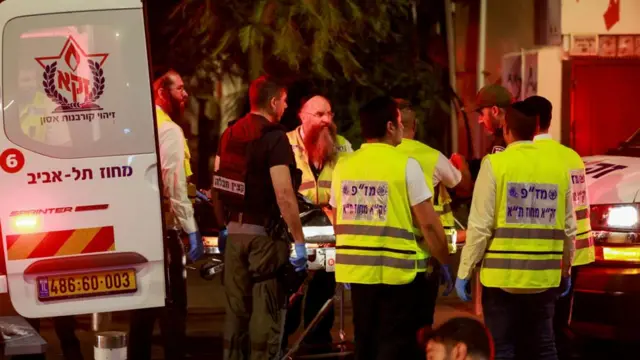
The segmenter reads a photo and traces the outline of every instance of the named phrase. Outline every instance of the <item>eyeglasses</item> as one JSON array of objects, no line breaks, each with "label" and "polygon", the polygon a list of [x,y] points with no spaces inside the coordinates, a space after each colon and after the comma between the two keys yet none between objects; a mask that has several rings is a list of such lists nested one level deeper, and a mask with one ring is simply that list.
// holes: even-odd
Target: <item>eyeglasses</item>
[{"label": "eyeglasses", "polygon": [[315,117],[320,118],[324,117],[325,115],[329,118],[331,119],[334,117],[335,113],[333,112],[318,112],[314,113],[304,112],[306,114],[311,115]]}]

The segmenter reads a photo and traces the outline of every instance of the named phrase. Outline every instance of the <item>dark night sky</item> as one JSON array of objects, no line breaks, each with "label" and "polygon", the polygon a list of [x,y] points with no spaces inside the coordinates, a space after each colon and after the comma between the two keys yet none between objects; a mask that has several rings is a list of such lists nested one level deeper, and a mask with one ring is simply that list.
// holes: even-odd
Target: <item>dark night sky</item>
[{"label": "dark night sky", "polygon": [[164,33],[164,28],[166,24],[168,16],[172,10],[174,6],[181,2],[178,0],[146,0],[148,20],[148,27],[150,39],[151,51],[151,55],[154,68],[161,66],[167,66],[166,62],[170,51],[168,41],[170,35]]}]

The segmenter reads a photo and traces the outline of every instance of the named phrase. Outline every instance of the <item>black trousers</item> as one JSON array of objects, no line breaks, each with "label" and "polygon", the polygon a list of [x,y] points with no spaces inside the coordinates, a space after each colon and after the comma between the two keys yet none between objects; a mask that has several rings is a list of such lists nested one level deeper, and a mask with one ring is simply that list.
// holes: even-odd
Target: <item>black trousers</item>
[{"label": "black trousers", "polygon": [[424,349],[418,345],[417,336],[418,330],[427,324],[429,316],[425,304],[428,300],[427,281],[425,273],[418,273],[411,283],[404,285],[390,285],[378,284],[374,285],[352,284],[351,297],[353,308],[353,318],[355,337],[355,359],[360,360],[424,360],[426,357]]},{"label": "black trousers", "polygon": [[[56,334],[60,342],[63,354],[65,360],[83,360],[79,339],[75,336],[76,321],[74,316],[61,316],[52,318]],[[37,355],[23,355],[12,357],[17,360],[44,360],[47,356],[44,354],[39,354]],[[41,319],[37,318],[25,318],[34,329],[38,332],[40,332]]]},{"label": "black trousers", "polygon": [[553,322],[557,352],[559,360],[571,359],[571,351],[569,323],[575,286],[579,267],[572,267],[571,271],[572,285],[569,293],[567,296],[559,298],[556,304]]},{"label": "black trousers", "polygon": [[[286,333],[291,334],[295,332],[299,326],[304,301],[304,327],[306,328],[316,316],[326,302],[328,300],[334,296],[336,286],[335,273],[320,270],[315,272],[307,287],[307,292],[303,301],[298,301],[290,306],[287,311],[286,320]],[[331,307],[323,319],[318,323],[316,327],[306,338],[304,342],[310,345],[330,345],[333,341],[331,334],[335,316],[334,307]]]},{"label": "black trousers", "polygon": [[433,260],[433,272],[425,276],[427,276],[425,284],[426,288],[426,303],[422,304],[425,306],[425,326],[432,326],[434,322],[434,317],[438,294],[439,294],[440,280],[440,267],[438,263]]},{"label": "black trousers", "polygon": [[499,288],[482,287],[482,300],[485,322],[493,338],[495,345],[495,360],[521,359],[542,360],[557,360],[553,328],[553,319],[556,302],[559,294],[557,289],[550,289],[541,293],[531,294],[511,294]]},{"label": "black trousers", "polygon": [[172,359],[179,360],[184,359],[184,343],[186,339],[187,297],[187,284],[184,274],[185,270],[183,263],[184,250],[178,231],[168,231],[168,247],[165,252],[169,260],[169,267],[168,271],[169,279],[169,296],[164,307],[135,310],[131,312],[130,329],[130,343],[128,349],[128,359],[151,360],[151,353],[153,331],[156,319],[160,317],[160,326],[166,359]]}]

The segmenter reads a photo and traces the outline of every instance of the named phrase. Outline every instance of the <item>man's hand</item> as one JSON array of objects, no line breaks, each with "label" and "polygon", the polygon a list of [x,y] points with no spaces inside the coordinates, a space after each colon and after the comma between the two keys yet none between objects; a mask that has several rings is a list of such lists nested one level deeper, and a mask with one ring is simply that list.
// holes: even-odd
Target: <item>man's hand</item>
[{"label": "man's hand", "polygon": [[472,179],[469,166],[466,160],[462,155],[458,153],[454,153],[451,157],[450,161],[454,167],[455,167],[461,172],[462,178],[461,180],[455,188],[457,194],[462,197],[471,197],[473,188]]},{"label": "man's hand", "polygon": [[471,301],[472,299],[469,289],[470,281],[465,279],[457,278],[456,281],[455,286],[456,292],[459,298],[464,301],[467,302]]},{"label": "man's hand", "polygon": [[560,297],[564,297],[568,295],[570,291],[572,285],[571,276],[566,276],[568,277],[563,277],[561,278],[560,289],[561,293]]},{"label": "man's hand", "polygon": [[270,168],[270,172],[272,183],[276,197],[277,202],[282,216],[296,244],[302,244],[304,247],[304,239],[297,200],[293,189],[290,171],[288,166],[284,165],[278,165]]},{"label": "man's hand", "polygon": [[413,216],[421,231],[424,237],[424,242],[418,242],[419,246],[426,246],[428,251],[438,260],[440,264],[445,265],[449,263],[449,253],[447,239],[438,214],[437,214],[429,200],[424,201],[411,207]]},{"label": "man's hand", "polygon": [[204,253],[204,247],[201,235],[198,231],[188,234],[190,247],[188,254],[189,259],[193,262],[197,261]]},{"label": "man's hand", "polygon": [[464,156],[458,153],[453,153],[450,159],[450,161],[453,165],[455,167],[459,170],[461,171],[464,169],[468,169],[469,167]]},{"label": "man's hand", "polygon": [[296,256],[294,258],[290,258],[290,262],[294,267],[296,272],[305,271],[307,264],[307,252],[306,247],[304,243],[300,244],[296,243],[294,247]]},{"label": "man's hand", "polygon": [[209,202],[211,197],[211,192],[210,190],[206,190],[200,191],[201,190],[196,190],[196,197],[201,200],[205,202]]},{"label": "man's hand", "polygon": [[443,296],[447,296],[453,291],[454,287],[454,283],[449,265],[443,265],[440,270],[440,282],[445,285],[445,289],[442,294]]}]

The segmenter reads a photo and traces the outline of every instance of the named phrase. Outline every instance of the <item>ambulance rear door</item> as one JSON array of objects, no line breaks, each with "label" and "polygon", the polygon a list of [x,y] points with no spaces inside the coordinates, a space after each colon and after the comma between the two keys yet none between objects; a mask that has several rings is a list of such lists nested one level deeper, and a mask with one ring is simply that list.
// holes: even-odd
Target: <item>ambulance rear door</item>
[{"label": "ambulance rear door", "polygon": [[0,218],[2,246],[6,263],[8,288],[13,306],[24,317],[45,317],[163,306],[165,297],[162,217],[157,165],[158,161],[143,8],[140,0],[89,1],[85,0],[8,0],[0,3],[0,120],[4,129],[0,134]]}]

